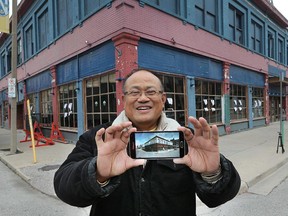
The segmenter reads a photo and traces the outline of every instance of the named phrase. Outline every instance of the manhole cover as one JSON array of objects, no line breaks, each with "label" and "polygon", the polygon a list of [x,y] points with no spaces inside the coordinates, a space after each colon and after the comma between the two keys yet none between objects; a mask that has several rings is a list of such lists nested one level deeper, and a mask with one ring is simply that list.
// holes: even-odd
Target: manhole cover
[{"label": "manhole cover", "polygon": [[39,170],[46,171],[55,170],[53,169],[57,169],[61,166],[59,165],[48,165],[46,166],[45,166],[41,168],[39,168]]}]

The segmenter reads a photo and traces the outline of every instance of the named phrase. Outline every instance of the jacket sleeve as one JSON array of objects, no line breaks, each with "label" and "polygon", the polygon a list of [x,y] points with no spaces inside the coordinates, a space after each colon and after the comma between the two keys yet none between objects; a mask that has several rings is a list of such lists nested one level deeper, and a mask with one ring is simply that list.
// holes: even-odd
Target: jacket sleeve
[{"label": "jacket sleeve", "polygon": [[71,205],[81,207],[85,207],[97,202],[101,198],[109,195],[119,184],[119,177],[112,178],[107,186],[102,187],[97,183],[96,178],[96,166],[97,152],[95,138],[96,131],[102,127],[98,126],[88,131],[79,137],[79,139],[76,144],[76,146],[56,172],[54,176],[54,189],[58,197],[63,201]]},{"label": "jacket sleeve", "polygon": [[221,154],[220,160],[222,172],[222,178],[214,184],[210,184],[204,181],[199,173],[194,173],[195,182],[197,186],[196,187],[196,191],[199,198],[204,203],[209,207],[216,207],[230,200],[236,196],[239,190],[241,184],[241,180],[239,175],[237,171],[233,165],[232,162],[227,159]]}]

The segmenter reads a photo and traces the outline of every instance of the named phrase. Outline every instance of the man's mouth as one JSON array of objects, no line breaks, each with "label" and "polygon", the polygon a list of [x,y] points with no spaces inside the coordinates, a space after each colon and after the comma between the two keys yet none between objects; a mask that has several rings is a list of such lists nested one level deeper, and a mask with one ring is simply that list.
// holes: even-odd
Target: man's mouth
[{"label": "man's mouth", "polygon": [[138,107],[135,109],[140,110],[148,110],[152,108],[149,106],[140,106],[142,107]]}]

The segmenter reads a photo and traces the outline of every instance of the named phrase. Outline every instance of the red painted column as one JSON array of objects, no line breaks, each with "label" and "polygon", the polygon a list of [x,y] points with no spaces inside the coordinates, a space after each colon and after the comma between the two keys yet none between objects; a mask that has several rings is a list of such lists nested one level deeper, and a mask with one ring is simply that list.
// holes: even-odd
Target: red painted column
[{"label": "red painted column", "polygon": [[265,115],[265,121],[266,125],[269,125],[270,123],[270,117],[269,112],[270,114],[269,97],[269,86],[268,82],[269,78],[268,74],[265,74],[265,78],[264,91],[264,95],[265,105],[264,109]]},{"label": "red painted column", "polygon": [[[231,133],[230,118],[230,97],[229,99],[230,91],[230,63],[226,62],[223,62],[223,74],[224,78],[223,85],[224,103],[224,112],[226,113],[224,116],[224,121],[226,134],[230,134]],[[228,112],[229,114],[229,115],[227,114]]]},{"label": "red painted column", "polygon": [[27,126],[29,122],[28,120],[28,116],[27,101],[27,97],[26,84],[26,80],[23,85],[23,89],[24,101],[24,106],[23,104],[24,108],[23,106],[24,114],[24,129],[28,130],[29,129],[25,126]]},{"label": "red painted column", "polygon": [[58,100],[58,96],[56,80],[56,66],[54,66],[50,67],[50,68],[52,79],[51,81],[52,85],[52,99],[53,115],[53,121],[55,125],[59,126],[59,122],[58,115],[59,117]]},{"label": "red painted column", "polygon": [[138,42],[140,38],[140,37],[130,34],[126,33],[122,33],[112,38],[115,46],[116,74],[116,90],[117,110],[117,114],[118,114],[123,110],[124,106],[122,100],[122,92],[123,80],[126,76],[128,74],[134,69],[138,68]]}]

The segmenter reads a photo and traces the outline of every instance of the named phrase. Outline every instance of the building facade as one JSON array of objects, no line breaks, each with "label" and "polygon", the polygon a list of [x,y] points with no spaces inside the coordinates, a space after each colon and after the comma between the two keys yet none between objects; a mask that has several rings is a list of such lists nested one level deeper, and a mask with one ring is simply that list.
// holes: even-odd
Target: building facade
[{"label": "building facade", "polygon": [[[163,82],[167,96],[165,111],[168,116],[175,119],[183,125],[187,125],[187,116],[205,117],[210,124],[217,124],[220,134],[224,134],[268,124],[272,121],[279,121],[281,111],[286,118],[287,97],[286,93],[288,54],[288,20],[267,0],[93,0],[22,0],[18,7],[17,48],[17,124],[19,129],[27,127],[27,98],[30,103],[30,109],[34,119],[41,124],[44,133],[49,137],[52,123],[57,124],[66,139],[73,142],[77,140],[79,135],[93,126],[109,121],[113,121],[123,109],[122,94],[123,79],[134,68],[144,68],[155,72]],[[0,126],[10,128],[10,112],[7,81],[11,74],[11,35],[2,33],[0,39]]]}]

